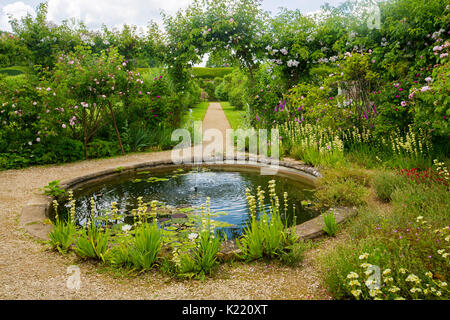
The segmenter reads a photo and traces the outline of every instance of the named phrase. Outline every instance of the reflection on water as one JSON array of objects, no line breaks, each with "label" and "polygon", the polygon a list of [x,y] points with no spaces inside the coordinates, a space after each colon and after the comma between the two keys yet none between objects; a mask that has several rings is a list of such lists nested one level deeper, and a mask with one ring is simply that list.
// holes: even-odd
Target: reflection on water
[{"label": "reflection on water", "polygon": [[242,229],[250,218],[245,192],[248,187],[255,195],[257,186],[261,186],[268,194],[268,182],[272,179],[276,181],[276,188],[282,209],[284,207],[283,198],[283,193],[287,191],[289,199],[289,210],[286,218],[288,222],[292,223],[295,207],[296,222],[301,223],[310,219],[317,215],[317,212],[302,206],[300,201],[312,198],[311,187],[298,181],[278,176],[262,176],[257,172],[235,172],[216,170],[210,171],[202,168],[197,169],[171,170],[146,172],[125,177],[117,178],[76,191],[74,197],[76,201],[76,218],[79,224],[84,225],[91,214],[90,198],[94,197],[96,201],[96,213],[99,215],[111,209],[111,203],[116,201],[120,214],[131,213],[131,210],[137,208],[137,198],[142,196],[144,203],[149,203],[154,199],[168,206],[177,207],[199,207],[206,202],[207,197],[211,197],[211,210],[217,212],[222,211],[228,214],[214,218],[234,225],[234,227],[222,228],[229,238],[233,238],[241,234]]}]

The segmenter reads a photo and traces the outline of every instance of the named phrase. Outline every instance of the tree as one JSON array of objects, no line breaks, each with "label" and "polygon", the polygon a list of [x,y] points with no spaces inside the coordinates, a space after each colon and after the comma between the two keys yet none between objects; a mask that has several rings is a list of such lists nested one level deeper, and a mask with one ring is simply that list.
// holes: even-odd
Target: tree
[{"label": "tree", "polygon": [[[126,97],[137,95],[144,82],[132,72],[128,70],[126,61],[118,52],[117,48],[112,47],[98,54],[94,54],[86,47],[78,45],[73,53],[60,56],[56,65],[51,87],[46,92],[48,104],[62,103],[54,97],[64,96],[65,105],[64,112],[67,123],[62,124],[63,128],[70,127],[76,133],[78,127],[80,127],[85,149],[85,156],[87,160],[87,145],[101,126],[105,124],[109,115],[116,133],[119,145],[123,155],[124,151],[114,111],[122,106]],[[60,105],[53,109],[60,111],[62,105]]]}]

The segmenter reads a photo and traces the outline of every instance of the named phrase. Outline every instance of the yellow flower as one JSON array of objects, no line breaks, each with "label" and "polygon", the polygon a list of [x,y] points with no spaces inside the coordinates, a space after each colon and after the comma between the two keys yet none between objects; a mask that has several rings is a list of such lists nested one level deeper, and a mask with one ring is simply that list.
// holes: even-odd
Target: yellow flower
[{"label": "yellow flower", "polygon": [[404,268],[400,268],[399,271],[400,273],[404,274],[408,271]]},{"label": "yellow flower", "polygon": [[413,282],[417,283],[417,284],[421,282],[421,281],[416,275],[412,274],[410,274],[406,279],[405,281],[409,282]]},{"label": "yellow flower", "polygon": [[367,253],[365,253],[359,256],[359,258],[360,260],[364,260],[368,258],[369,256],[369,254]]},{"label": "yellow flower", "polygon": [[369,287],[373,284],[375,284],[375,281],[371,279],[369,279],[365,281],[366,286]]},{"label": "yellow flower", "polygon": [[383,271],[383,275],[385,275],[385,276],[390,274],[391,273],[391,269],[387,269]]},{"label": "yellow flower", "polygon": [[390,283],[393,282],[394,279],[392,277],[388,277],[384,279],[385,284],[386,283]]},{"label": "yellow flower", "polygon": [[439,285],[441,287],[446,287],[447,285],[447,283],[445,282],[440,282]]},{"label": "yellow flower", "polygon": [[353,290],[351,291],[352,295],[356,297],[356,298],[360,298],[359,297],[362,292],[360,289],[355,289],[357,290]]},{"label": "yellow flower", "polygon": [[415,287],[411,289],[410,290],[411,293],[415,293],[418,292],[418,293],[422,292],[422,289],[420,288]]},{"label": "yellow flower", "polygon": [[362,268],[367,268],[371,266],[372,265],[367,263],[363,263],[359,266]]},{"label": "yellow flower", "polygon": [[372,289],[369,291],[369,295],[372,297],[375,297],[382,292],[378,289]]},{"label": "yellow flower", "polygon": [[430,278],[434,277],[433,276],[433,274],[432,273],[428,271],[428,272],[425,273],[426,276]]},{"label": "yellow flower", "polygon": [[400,289],[400,288],[396,286],[394,286],[389,289],[387,290],[390,292],[395,293],[401,290]]},{"label": "yellow flower", "polygon": [[350,272],[347,276],[348,279],[355,279],[359,277],[357,273],[353,272]]},{"label": "yellow flower", "polygon": [[364,273],[368,276],[374,271],[370,269],[371,270],[366,270]]},{"label": "yellow flower", "polygon": [[361,286],[360,282],[357,280],[353,280],[349,282],[349,286]]}]

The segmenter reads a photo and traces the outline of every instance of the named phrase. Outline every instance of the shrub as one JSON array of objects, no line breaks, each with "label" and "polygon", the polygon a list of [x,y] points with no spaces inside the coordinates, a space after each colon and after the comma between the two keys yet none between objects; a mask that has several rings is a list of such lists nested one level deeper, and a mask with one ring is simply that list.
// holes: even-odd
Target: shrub
[{"label": "shrub", "polygon": [[199,67],[195,67],[192,69],[192,73],[195,77],[203,79],[213,79],[217,77],[223,78],[226,75],[232,72],[234,68],[211,68]]},{"label": "shrub", "polygon": [[373,184],[377,197],[381,200],[389,203],[392,199],[392,195],[395,190],[405,184],[406,182],[404,178],[398,175],[388,172],[382,172],[374,176],[373,180]]},{"label": "shrub", "polygon": [[358,170],[340,169],[338,170],[330,170],[325,172],[323,177],[319,179],[317,189],[315,195],[321,205],[330,207],[337,206],[358,206],[366,204],[366,198],[368,191],[364,185],[368,183],[368,176],[365,174],[360,174]]}]

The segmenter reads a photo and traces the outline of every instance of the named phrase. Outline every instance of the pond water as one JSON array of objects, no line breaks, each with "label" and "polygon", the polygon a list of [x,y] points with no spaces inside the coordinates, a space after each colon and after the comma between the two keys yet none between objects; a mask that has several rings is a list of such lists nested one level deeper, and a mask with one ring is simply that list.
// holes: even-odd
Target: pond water
[{"label": "pond water", "polygon": [[[282,216],[288,223],[292,224],[295,211],[297,225],[318,215],[318,213],[304,203],[313,198],[313,186],[289,177],[260,175],[259,171],[241,171],[226,169],[210,169],[205,167],[193,168],[189,167],[177,168],[172,167],[149,170],[115,178],[80,189],[74,191],[74,198],[76,202],[75,216],[78,224],[83,226],[91,216],[91,197],[95,198],[95,214],[101,216],[111,210],[111,203],[116,202],[119,213],[123,215],[123,223],[133,224],[132,210],[138,207],[138,197],[142,196],[144,204],[156,200],[170,209],[179,210],[187,215],[194,215],[200,212],[200,206],[206,203],[206,198],[210,196],[210,207],[213,212],[224,213],[212,219],[223,222],[225,226],[219,227],[220,231],[226,233],[228,239],[239,236],[245,226],[251,219],[245,194],[248,187],[255,196],[258,185],[266,192],[266,204],[268,200],[268,184],[270,180],[276,180],[276,191],[280,201],[280,206],[284,208],[283,192],[287,192],[289,208],[286,217]],[[70,207],[66,202],[65,206]]]}]

